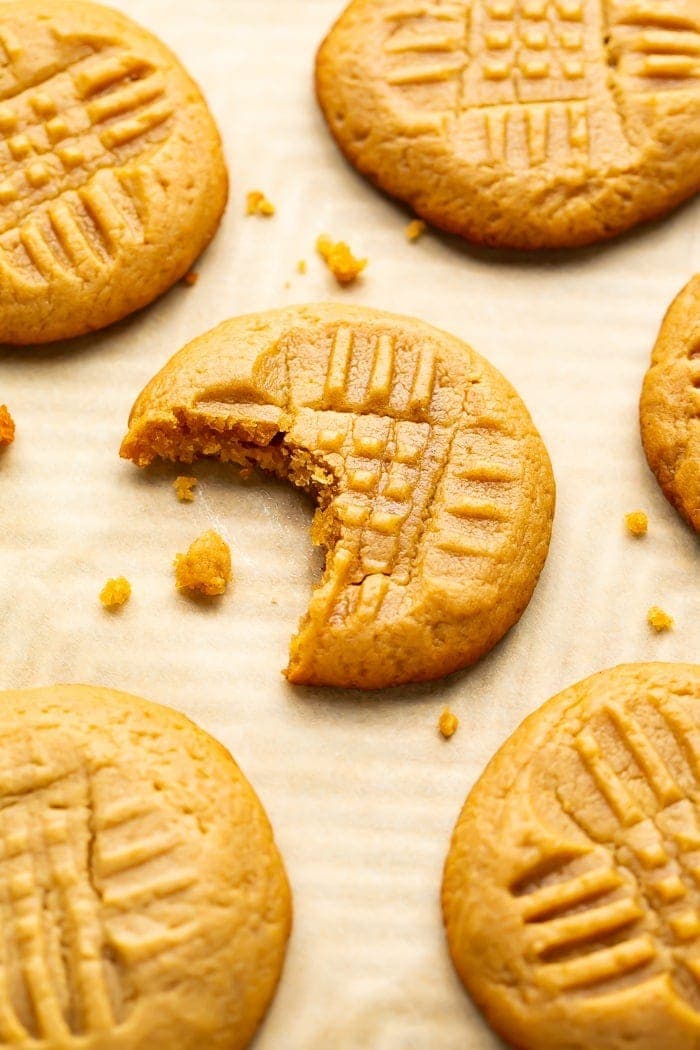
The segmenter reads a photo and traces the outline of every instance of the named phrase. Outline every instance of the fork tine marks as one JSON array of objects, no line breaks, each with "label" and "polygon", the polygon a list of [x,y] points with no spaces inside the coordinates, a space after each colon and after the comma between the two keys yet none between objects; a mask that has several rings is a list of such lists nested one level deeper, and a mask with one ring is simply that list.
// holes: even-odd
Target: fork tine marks
[{"label": "fork tine marks", "polygon": [[604,905],[550,920],[534,927],[533,949],[538,956],[545,957],[552,951],[569,948],[586,941],[602,938],[636,922],[643,917],[643,911],[633,899],[622,898]]},{"label": "fork tine marks", "polygon": [[47,281],[51,281],[65,274],[65,269],[36,221],[29,221],[21,227],[19,235],[20,242],[34,268]]},{"label": "fork tine marks", "polygon": [[566,991],[589,988],[628,974],[646,965],[654,959],[657,953],[652,939],[648,934],[630,940],[624,941],[613,946],[558,963],[543,965],[539,971],[539,978],[542,983],[556,991]]},{"label": "fork tine marks", "polygon": [[575,747],[586,769],[595,783],[599,791],[622,826],[630,826],[642,820],[644,815],[622,780],[615,772],[603,752],[596,738],[590,729],[583,729],[575,739]]},{"label": "fork tine marks", "polygon": [[109,150],[115,150],[154,130],[169,119],[174,112],[169,102],[164,101],[154,104],[136,115],[120,121],[107,127],[100,136],[102,144]]},{"label": "fork tine marks", "polygon": [[568,908],[576,907],[587,901],[603,896],[618,888],[622,882],[620,875],[612,868],[602,868],[586,872],[572,879],[543,887],[522,898],[522,914],[525,922],[537,922]]},{"label": "fork tine marks", "polygon": [[6,851],[10,853],[8,879],[14,931],[19,957],[19,963],[33,1011],[41,1034],[50,1040],[63,1041],[71,1035],[62,1011],[54,981],[51,977],[44,931],[42,902],[36,881],[29,828],[21,813],[15,813],[10,820],[6,818],[4,830]]},{"label": "fork tine marks", "polygon": [[69,962],[71,974],[79,992],[86,1030],[91,1031],[108,1031],[114,1025],[114,1014],[106,982],[102,957],[102,936],[94,895],[86,893],[73,851],[72,841],[75,837],[75,829],[70,829],[66,812],[62,811],[49,816],[45,825],[45,836],[49,849],[49,857],[53,876],[59,888],[66,917],[65,936],[69,952]]},{"label": "fork tine marks", "polygon": [[657,799],[664,807],[684,798],[684,792],[671,775],[662,757],[634,717],[621,705],[621,704],[611,703],[607,704],[605,710],[613,723],[624,745],[632,755]]}]

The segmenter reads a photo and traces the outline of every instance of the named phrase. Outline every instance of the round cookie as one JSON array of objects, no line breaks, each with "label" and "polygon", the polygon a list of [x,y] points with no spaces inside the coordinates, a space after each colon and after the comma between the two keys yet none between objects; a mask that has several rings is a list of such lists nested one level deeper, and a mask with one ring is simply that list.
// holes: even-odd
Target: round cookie
[{"label": "round cookie", "polygon": [[610,237],[638,223],[658,217],[700,189],[700,19],[696,0],[614,0],[604,5],[591,0],[352,0],[320,48],[317,63],[317,93],[330,130],[348,159],[383,190],[405,202],[430,223],[479,243],[525,249],[589,244]]},{"label": "round cookie", "polygon": [[0,898],[2,913],[0,993],[0,1043],[5,1046],[51,1050],[238,1050],[249,1043],[272,997],[281,971],[290,925],[290,892],[269,823],[255,793],[223,747],[177,712],[112,690],[67,685],[0,694]]},{"label": "round cookie", "polygon": [[172,53],[152,35],[116,11],[80,0],[14,0],[3,3],[0,39],[0,343],[29,344],[67,338],[104,327],[151,302],[185,274],[214,235],[227,201],[227,175],[218,132],[199,90]]},{"label": "round cookie", "polygon": [[651,366],[645,377],[640,404],[640,416],[642,439],[648,462],[668,499],[696,531],[700,532],[700,275],[696,275],[676,298],[667,313],[652,355]]},{"label": "round cookie", "polygon": [[250,315],[226,323],[187,346],[150,382],[135,404],[121,454],[143,467],[158,457],[187,462],[202,455],[263,467],[311,493],[319,503],[311,536],[328,551],[325,572],[292,645],[287,677],[294,683],[377,688],[438,677],[474,662],[495,645],[526,608],[547,554],[554,506],[554,484],[547,452],[522,401],[503,377],[464,343],[419,321],[362,308],[323,304]]},{"label": "round cookie", "polygon": [[444,874],[443,909],[451,952],[460,977],[494,1029],[518,1050],[655,1050],[665,1047],[690,1050],[700,1045],[700,826],[698,785],[700,781],[700,665],[651,663],[626,665],[600,673],[564,691],[529,717],[495,756],[468,798],[454,832]]}]

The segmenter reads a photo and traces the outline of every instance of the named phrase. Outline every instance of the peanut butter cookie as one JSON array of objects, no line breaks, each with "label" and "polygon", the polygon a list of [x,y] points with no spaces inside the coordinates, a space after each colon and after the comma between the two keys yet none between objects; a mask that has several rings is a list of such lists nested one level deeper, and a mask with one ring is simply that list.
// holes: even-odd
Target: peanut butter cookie
[{"label": "peanut butter cookie", "polygon": [[645,377],[640,404],[640,415],[642,438],[648,462],[668,499],[696,531],[700,532],[700,275],[696,275],[673,302],[665,318],[653,353],[651,366]]},{"label": "peanut butter cookie", "polygon": [[116,11],[80,0],[16,0],[3,4],[0,22],[0,341],[19,344],[38,343],[75,336],[107,325],[148,304],[185,274],[215,233],[227,199],[227,178],[219,135],[200,92],[173,54],[150,34]]},{"label": "peanut butter cookie", "polygon": [[317,92],[331,132],[350,161],[381,188],[410,205],[426,221],[477,242],[525,249],[586,244],[608,238],[638,223],[661,215],[700,189],[700,14],[695,0],[534,0],[352,0],[322,45],[317,60]]},{"label": "peanut butter cookie", "polygon": [[247,1046],[274,992],[282,965],[290,923],[290,892],[268,821],[255,794],[227,751],[177,712],[111,690],[82,686],[59,687],[0,693],[0,826],[3,848],[0,888],[3,909],[0,996],[0,1041],[4,1047],[103,1050],[201,1050],[206,1047],[236,1050]]},{"label": "peanut butter cookie", "polygon": [[361,308],[324,304],[246,316],[226,323],[187,346],[149,383],[134,407],[121,453],[143,467],[158,457],[187,463],[199,456],[212,456],[276,473],[311,493],[318,502],[312,537],[328,551],[325,573],[292,646],[287,676],[291,682],[374,688],[438,677],[477,661],[517,621],[530,599],[549,546],[555,489],[547,453],[523,403],[503,377],[465,344],[418,321]]},{"label": "peanut butter cookie", "polygon": [[651,663],[621,666],[598,674],[564,691],[528,718],[496,755],[470,794],[456,826],[444,875],[443,906],[451,953],[462,980],[497,1032],[518,1050],[689,1050],[700,1045],[700,814],[700,665]]}]

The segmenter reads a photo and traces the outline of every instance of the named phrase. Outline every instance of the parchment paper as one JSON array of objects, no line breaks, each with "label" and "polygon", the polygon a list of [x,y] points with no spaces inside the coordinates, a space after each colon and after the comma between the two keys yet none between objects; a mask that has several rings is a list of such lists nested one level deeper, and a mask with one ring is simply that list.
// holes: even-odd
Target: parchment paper
[{"label": "parchment paper", "polygon": [[[466,794],[494,751],[524,717],[557,691],[602,668],[626,660],[699,659],[698,542],[665,501],[643,458],[636,421],[640,385],[664,309],[700,263],[700,200],[659,223],[599,249],[530,257],[477,250],[432,232],[411,246],[402,235],[409,216],[347,167],[325,131],[312,94],[314,49],[342,7],[342,0],[118,0],[119,7],[162,36],[200,81],[222,129],[232,176],[232,200],[219,236],[199,265],[196,287],[178,286],[158,304],[103,334],[47,349],[0,351],[0,401],[10,405],[18,426],[17,442],[0,460],[0,689],[78,680],[123,689],[183,710],[228,746],[254,784],[273,822],[295,893],[295,927],[279,992],[255,1050],[485,1050],[499,1045],[470,1004],[449,963],[438,907],[441,871],[452,828]],[[435,684],[367,695],[288,687],[279,672],[320,563],[307,535],[312,506],[291,489],[205,463],[195,470],[201,480],[195,504],[179,505],[170,484],[178,471],[163,467],[143,474],[117,457],[131,404],[147,380],[186,341],[234,314],[329,298],[413,314],[462,336],[503,371],[524,397],[549,448],[558,484],[558,505],[551,553],[534,599],[521,622],[480,666]],[[171,568],[173,555],[212,525],[230,541],[236,566],[236,584],[220,602],[196,605],[175,593]],[[312,250],[321,231],[343,239],[371,260],[365,277],[347,292],[339,289]],[[102,611],[97,594],[108,577],[125,574],[133,583],[132,601],[115,617]],[[261,187],[279,209],[272,220],[244,218],[245,192]],[[649,535],[640,542],[626,536],[621,517],[639,506],[650,514]],[[677,619],[674,632],[654,636],[644,617],[658,603]],[[436,720],[447,701],[462,722],[450,743],[437,735]],[[295,273],[301,257],[309,259],[308,276]]]}]

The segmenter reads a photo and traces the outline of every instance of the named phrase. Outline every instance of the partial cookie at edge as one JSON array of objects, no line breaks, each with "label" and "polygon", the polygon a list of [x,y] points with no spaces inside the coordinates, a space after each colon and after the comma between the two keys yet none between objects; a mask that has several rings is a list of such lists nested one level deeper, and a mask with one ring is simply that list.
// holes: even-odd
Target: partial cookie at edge
[{"label": "partial cookie at edge", "polygon": [[524,1050],[659,1050],[660,1046],[692,1050],[700,1038],[700,893],[697,876],[700,830],[697,794],[700,777],[700,665],[651,663],[626,665],[602,672],[565,690],[530,716],[496,754],[469,795],[455,829],[445,868],[442,899],[450,950],[460,977],[491,1025],[509,1044]]},{"label": "partial cookie at edge", "polygon": [[649,464],[669,500],[696,531],[700,533],[700,275],[696,275],[674,300],[665,317],[652,356],[651,365],[645,377],[640,404],[640,418],[642,439]]},{"label": "partial cookie at edge", "polygon": [[0,942],[4,975],[0,985],[0,1039],[15,1047],[80,1047],[86,1050],[241,1050],[248,1045],[274,993],[283,962],[290,925],[290,895],[284,869],[265,814],[255,793],[225,749],[178,712],[111,690],[74,684],[0,694],[0,836],[5,846],[0,881],[4,917]]}]

